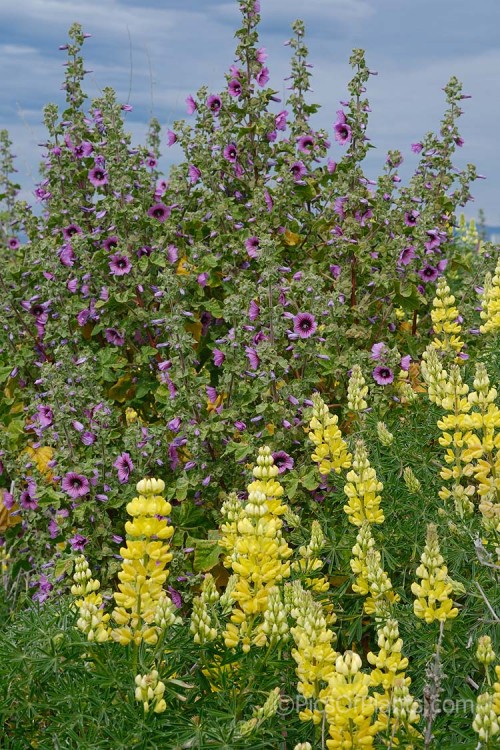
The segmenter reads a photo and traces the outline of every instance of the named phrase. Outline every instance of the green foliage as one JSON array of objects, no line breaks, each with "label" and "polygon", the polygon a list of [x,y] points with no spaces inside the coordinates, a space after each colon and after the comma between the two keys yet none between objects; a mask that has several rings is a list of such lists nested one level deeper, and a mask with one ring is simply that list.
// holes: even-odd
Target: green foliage
[{"label": "green foliage", "polygon": [[[309,102],[310,74],[302,21],[293,23],[290,94],[282,105],[271,88],[257,29],[261,17],[253,0],[241,0],[242,22],[225,90],[214,95],[204,86],[188,101],[192,122],[178,121],[165,136],[153,119],[145,146],[133,147],[112,88],[87,106],[82,49],[85,36],[77,23],[69,31],[65,110],[50,104],[43,110],[48,142],[36,193],[44,208],[39,216],[18,200],[9,134],[0,132],[0,388],[0,566],[0,671],[1,747],[7,750],[154,748],[271,748],[289,750],[301,741],[325,749],[327,725],[301,721],[294,641],[244,649],[223,644],[234,600],[216,615],[217,637],[195,645],[189,623],[210,571],[220,594],[228,583],[220,507],[232,491],[246,502],[250,463],[261,445],[284,453],[281,479],[287,509],[283,534],[297,562],[318,521],[326,540],[318,559],[330,587],[326,597],[315,591],[311,601],[335,612],[335,650],[363,656],[377,650],[378,622],[365,608],[350,564],[357,531],[344,512],[346,473],[323,475],[312,465],[307,438],[312,394],[319,392],[338,421],[351,453],[361,438],[381,483],[385,523],[372,529],[373,539],[396,596],[390,614],[398,621],[412,694],[421,704],[432,689],[451,708],[426,719],[414,736],[403,728],[379,731],[373,747],[479,747],[472,725],[477,696],[493,682],[474,656],[479,636],[490,635],[499,654],[498,530],[476,511],[467,517],[439,498],[443,455],[437,423],[444,411],[429,401],[421,377],[422,354],[433,337],[431,313],[437,276],[445,272],[462,320],[464,382],[473,382],[475,363],[485,362],[492,385],[500,383],[498,331],[479,336],[481,288],[499,253],[454,214],[468,199],[476,168],[454,169],[453,154],[460,142],[461,84],[453,77],[445,88],[446,108],[437,133],[428,132],[414,148],[421,153],[418,168],[406,186],[400,185],[401,152],[390,150],[383,172],[373,185],[362,172],[368,147],[369,71],[362,49],[352,50],[349,101],[339,111],[331,134],[310,124],[318,106]],[[151,475],[163,477],[175,532],[171,541],[170,592],[180,618],[156,647],[86,642],[76,628],[78,614],[67,593],[76,551],[84,550],[108,607],[115,586],[130,486]],[[460,614],[441,629],[414,617],[412,587],[430,523],[435,524]],[[155,669],[165,685],[165,713],[144,713],[134,698],[134,679]],[[352,413],[346,399],[350,369],[358,364],[370,388],[367,411]],[[156,165],[164,141],[180,145],[183,156],[164,181]],[[275,687],[282,696],[276,715],[266,719],[263,707]],[[395,437],[387,447],[376,436],[380,420]],[[421,485],[411,492],[402,475],[409,466]],[[385,384],[375,372],[378,365],[388,371]],[[296,566],[291,579],[307,580]]]}]

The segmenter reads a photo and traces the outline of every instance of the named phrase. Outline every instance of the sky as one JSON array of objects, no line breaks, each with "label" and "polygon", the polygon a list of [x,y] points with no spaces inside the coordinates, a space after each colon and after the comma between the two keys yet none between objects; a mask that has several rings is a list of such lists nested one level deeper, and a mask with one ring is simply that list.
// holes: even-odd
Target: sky
[{"label": "sky", "polygon": [[[369,68],[379,73],[369,78],[367,94],[372,111],[367,132],[374,146],[365,162],[365,174],[374,180],[381,171],[388,149],[400,149],[405,157],[402,174],[407,179],[417,162],[409,146],[431,130],[436,130],[445,107],[443,87],[454,74],[472,98],[464,101],[460,129],[465,142],[454,160],[459,168],[472,162],[486,179],[475,182],[472,189],[475,200],[464,209],[467,218],[475,217],[482,208],[488,225],[500,225],[500,154],[498,134],[500,127],[500,2],[494,0],[320,0],[261,0],[261,45],[267,49],[271,84],[284,98],[289,71],[291,24],[296,18],[304,19],[312,69],[312,89],[310,100],[322,105],[311,125],[324,128],[333,136],[331,158],[340,158],[343,149],[334,141],[332,128],[340,101],[346,98],[350,70],[348,61],[352,48],[365,48]],[[186,117],[185,98],[204,84],[214,93],[225,87],[225,75],[233,61],[239,17],[237,0],[0,0],[0,128],[8,129],[13,144],[22,197],[32,204],[45,133],[42,118],[42,107],[49,102],[61,104],[65,54],[57,48],[67,41],[67,31],[72,22],[78,21],[91,36],[84,45],[86,68],[94,71],[84,79],[88,96],[98,96],[106,85],[115,88],[120,102],[132,104],[134,110],[126,115],[126,125],[136,143],[142,143],[151,114],[160,120],[164,134],[176,119]],[[164,139],[163,169],[182,157],[175,146],[169,150]]]}]

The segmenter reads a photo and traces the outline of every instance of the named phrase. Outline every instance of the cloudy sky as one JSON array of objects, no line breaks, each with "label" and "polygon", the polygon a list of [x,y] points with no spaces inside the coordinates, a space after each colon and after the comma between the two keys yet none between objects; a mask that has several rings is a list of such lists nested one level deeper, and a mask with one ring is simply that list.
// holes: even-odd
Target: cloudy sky
[{"label": "cloudy sky", "polygon": [[[376,177],[389,148],[398,148],[404,153],[406,174],[416,164],[409,145],[437,126],[444,108],[443,87],[452,74],[457,76],[472,99],[465,101],[461,129],[465,142],[456,160],[459,167],[471,161],[487,179],[476,182],[472,191],[476,199],[465,211],[470,218],[482,207],[489,225],[500,225],[500,154],[498,134],[500,127],[500,2],[494,0],[322,0],[262,0],[261,44],[268,50],[272,86],[282,94],[286,93],[284,78],[288,75],[290,23],[298,17],[304,19],[313,72],[311,99],[323,105],[313,124],[331,131],[339,101],[346,97],[346,85],[350,75],[348,59],[353,47],[366,49],[368,65],[379,74],[369,80],[368,96],[373,110],[368,133],[377,150],[371,151],[365,167],[369,177]],[[43,105],[50,101],[61,103],[64,54],[57,47],[66,41],[68,26],[78,20],[92,36],[85,44],[86,66],[94,71],[85,79],[89,96],[98,95],[106,85],[116,89],[119,101],[132,103],[134,110],[127,114],[127,126],[137,142],[141,142],[151,113],[166,127],[185,115],[185,97],[205,83],[214,92],[224,86],[224,75],[232,61],[239,18],[237,0],[0,0],[0,128],[7,128],[13,140],[23,197],[31,203],[45,129],[41,123]],[[181,156],[173,148],[164,156],[163,167]],[[336,143],[331,156],[341,153]]]}]

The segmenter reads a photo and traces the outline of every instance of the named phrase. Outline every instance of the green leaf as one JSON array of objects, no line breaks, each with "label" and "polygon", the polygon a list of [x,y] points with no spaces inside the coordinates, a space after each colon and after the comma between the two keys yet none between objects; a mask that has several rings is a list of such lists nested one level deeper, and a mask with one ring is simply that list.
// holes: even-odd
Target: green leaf
[{"label": "green leaf", "polygon": [[206,572],[212,569],[219,563],[219,557],[223,551],[219,546],[216,540],[204,539],[196,539],[188,537],[186,544],[189,547],[195,547],[193,562],[193,570],[196,572]]},{"label": "green leaf", "polygon": [[247,455],[252,451],[252,447],[246,444],[241,444],[234,450],[235,459],[237,462],[242,460],[247,457]]},{"label": "green leaf", "polygon": [[62,576],[68,575],[72,572],[74,563],[73,559],[61,559],[55,564],[54,571],[54,576],[56,579]]},{"label": "green leaf", "polygon": [[286,493],[287,497],[291,500],[295,495],[297,491],[298,487],[299,478],[297,474],[293,473],[290,478],[286,485]]},{"label": "green leaf", "polygon": [[307,473],[301,480],[301,484],[307,489],[311,491],[317,489],[318,485],[318,479],[315,468],[313,470]]},{"label": "green leaf", "polygon": [[395,305],[409,311],[418,310],[422,305],[422,299],[415,284],[402,285],[399,280],[394,282],[394,289],[395,291],[393,299]]}]

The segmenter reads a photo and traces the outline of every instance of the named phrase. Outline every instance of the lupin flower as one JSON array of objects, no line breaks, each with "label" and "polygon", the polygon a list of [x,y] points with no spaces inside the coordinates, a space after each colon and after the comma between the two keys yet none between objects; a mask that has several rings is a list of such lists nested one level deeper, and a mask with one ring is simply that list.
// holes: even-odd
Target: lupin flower
[{"label": "lupin flower", "polygon": [[431,402],[441,405],[442,401],[446,394],[446,386],[448,374],[442,365],[437,352],[433,345],[429,345],[423,354],[423,358],[421,364],[421,372],[428,389],[428,397]]},{"label": "lupin flower", "polygon": [[380,443],[385,447],[390,447],[394,440],[394,436],[388,429],[384,422],[379,421],[377,424],[377,436]]},{"label": "lupin flower", "polygon": [[404,679],[396,679],[394,685],[392,699],[392,713],[396,727],[396,732],[399,727],[408,728],[408,725],[417,723],[420,719],[418,703],[414,699],[409,690],[408,685]]},{"label": "lupin flower", "polygon": [[347,446],[338,427],[338,416],[331,414],[327,406],[319,394],[315,393],[312,398],[313,404],[313,411],[309,426],[310,430],[308,436],[315,446],[315,450],[311,457],[318,467],[321,474],[326,475],[333,471],[338,474],[344,469],[348,469],[351,465],[351,454],[347,451]]},{"label": "lupin flower", "polygon": [[244,652],[249,652],[252,643],[258,647],[266,644],[266,636],[261,627],[261,618],[267,608],[269,592],[272,587],[290,575],[290,563],[288,559],[292,553],[281,533],[282,523],[280,516],[286,511],[286,505],[282,504],[283,488],[276,479],[279,472],[272,456],[270,447],[259,448],[257,463],[253,470],[254,481],[247,486],[248,500],[239,513],[236,507],[230,511],[234,519],[222,536],[221,545],[226,551],[230,551],[229,562],[238,579],[232,591],[231,598],[236,604],[224,635],[227,648],[235,647],[240,640]]},{"label": "lupin flower", "polygon": [[351,376],[349,380],[347,394],[347,404],[350,411],[357,413],[366,409],[368,405],[364,397],[368,394],[368,387],[362,373],[361,369],[359,365],[354,365],[352,368]]},{"label": "lupin flower", "polygon": [[[313,520],[311,526],[311,536],[308,544],[299,547],[299,555],[301,556],[292,563],[292,568],[302,574],[307,576],[304,581],[306,587],[320,594],[328,591],[330,585],[328,579],[321,575],[318,577],[317,572],[321,570],[324,564],[320,557],[321,551],[325,544],[325,538],[320,524],[317,520]],[[331,622],[335,621],[336,617],[334,615]]]},{"label": "lupin flower", "polygon": [[371,676],[361,671],[362,661],[359,655],[349,650],[337,657],[335,664],[335,670],[330,678],[328,687],[322,692],[330,738],[327,742],[328,750],[343,750],[343,748],[368,748],[373,746],[373,738],[384,725],[379,719],[373,720],[376,709],[376,702],[374,697],[368,693],[372,683]]},{"label": "lupin flower", "polygon": [[410,467],[406,467],[403,471],[403,478],[406,486],[409,492],[413,494],[417,494],[421,488],[421,483],[415,475]]},{"label": "lupin flower", "polygon": [[417,617],[424,620],[429,624],[437,620],[441,622],[455,618],[458,614],[458,609],[454,607],[450,595],[453,591],[453,587],[448,576],[448,571],[440,552],[437,529],[433,523],[428,525],[426,544],[421,557],[421,563],[416,572],[417,576],[421,579],[421,583],[413,582],[411,588],[412,592],[416,598],[414,602],[414,612]]},{"label": "lupin flower", "polygon": [[500,330],[500,258],[497,263],[493,277],[488,277],[484,285],[483,299],[482,304],[481,318],[484,322],[480,327],[480,332],[484,334],[494,331]]},{"label": "lupin flower", "polygon": [[79,616],[77,622],[77,628],[84,633],[89,641],[102,642],[107,641],[109,637],[109,628],[108,623],[110,615],[104,613],[102,596],[99,592],[100,582],[92,578],[92,574],[86,558],[82,555],[75,560],[75,568],[73,576],[74,583],[71,587],[71,592],[74,597],[78,597],[74,605],[78,608]]},{"label": "lupin flower", "polygon": [[371,675],[373,684],[383,688],[388,700],[387,707],[390,701],[390,694],[397,680],[405,680],[406,684],[410,684],[410,679],[405,677],[405,671],[408,666],[408,659],[402,656],[403,641],[400,636],[398,622],[394,619],[388,619],[377,629],[379,653],[368,652],[367,659],[374,667]]},{"label": "lupin flower", "polygon": [[348,504],[344,506],[344,510],[347,514],[350,522],[357,526],[361,526],[365,520],[371,523],[383,523],[384,515],[380,505],[381,497],[379,493],[383,489],[383,485],[377,478],[375,470],[370,465],[365,445],[362,440],[357,441],[351,470],[347,474],[347,482],[344,487],[344,492],[348,498]]},{"label": "lupin flower", "polygon": [[472,411],[460,417],[460,427],[465,432],[464,441],[467,447],[461,454],[461,458],[465,465],[468,474],[472,474],[478,485],[477,492],[483,502],[487,496],[497,501],[500,496],[500,462],[499,437],[496,433],[500,428],[500,411],[496,405],[497,392],[496,388],[490,387],[490,380],[484,364],[478,362],[473,385],[473,390],[467,395],[467,400],[471,407]]},{"label": "lupin flower", "polygon": [[116,606],[113,612],[113,617],[119,627],[112,631],[112,638],[125,646],[132,641],[138,645],[142,641],[151,644],[157,643],[159,629],[154,625],[159,601],[165,594],[163,586],[169,574],[165,568],[172,558],[167,541],[173,534],[174,529],[168,523],[168,517],[171,512],[171,506],[160,494],[165,488],[163,480],[153,479],[143,479],[137,485],[138,496],[127,504],[127,511],[133,520],[126,523],[127,543],[120,551],[123,559],[122,568],[118,575],[120,583],[114,595]]},{"label": "lupin flower", "polygon": [[463,477],[470,476],[472,468],[467,465],[471,458],[464,450],[466,446],[466,426],[468,422],[463,419],[472,407],[470,401],[466,397],[470,388],[463,382],[458,365],[452,365],[449,377],[442,390],[443,396],[440,400],[441,406],[448,412],[437,423],[442,435],[439,439],[440,445],[447,449],[444,458],[446,464],[441,470],[440,475],[443,480],[452,482],[451,490],[442,486],[438,496],[443,500],[454,499],[456,512],[461,516],[470,514],[474,509],[470,499],[471,492],[469,487],[462,489],[461,481]]},{"label": "lupin flower", "polygon": [[457,355],[460,353],[463,347],[463,342],[460,338],[461,326],[458,320],[459,312],[455,304],[455,298],[450,289],[444,276],[439,278],[431,312],[431,316],[435,337],[433,341],[434,347],[440,351],[445,352],[451,352]]},{"label": "lupin flower", "polygon": [[356,576],[356,580],[352,587],[354,592],[366,597],[363,607],[366,614],[375,614],[377,619],[389,616],[393,603],[399,601],[399,596],[392,589],[392,584],[387,574],[382,568],[381,559],[381,553],[376,549],[374,540],[369,522],[365,521],[360,528],[357,535],[355,544],[352,549],[352,556],[350,562],[351,569]]},{"label": "lupin flower", "polygon": [[236,729],[238,735],[242,737],[246,737],[255,731],[267,720],[275,716],[280,704],[280,688],[276,686],[269,694],[263,705],[254,709],[252,715],[251,719],[239,723]]},{"label": "lupin flower", "polygon": [[193,601],[193,609],[191,617],[190,631],[193,635],[194,642],[198,644],[203,644],[214,640],[217,636],[217,628],[213,626],[213,618],[210,609],[219,599],[219,595],[217,591],[212,574],[207,574],[202,584],[200,596],[195,597]]},{"label": "lupin flower", "polygon": [[166,709],[166,703],[163,696],[165,689],[165,684],[159,680],[159,674],[157,670],[153,671],[145,675],[138,674],[135,678],[136,689],[135,690],[135,699],[143,705],[144,713],[148,712],[151,704],[155,713],[163,713]]},{"label": "lupin flower", "polygon": [[314,709],[308,708],[298,714],[301,721],[312,721],[316,724],[320,723],[322,716],[320,709],[321,694],[334,672],[335,659],[337,655],[332,645],[335,641],[335,634],[328,627],[326,616],[320,604],[313,599],[311,592],[303,589],[300,582],[296,581],[292,584],[287,584],[286,589],[288,593],[290,613],[296,624],[290,630],[296,646],[292,651],[292,656],[297,665],[296,673],[299,680],[297,688],[299,693],[307,700],[313,703]]},{"label": "lupin flower", "polygon": [[279,586],[274,586],[269,589],[268,602],[267,607],[264,613],[263,622],[261,628],[266,637],[266,642],[270,644],[274,644],[278,642],[287,640],[289,636],[289,631],[287,611],[281,598]]},{"label": "lupin flower", "polygon": [[486,635],[479,638],[476,653],[476,657],[479,662],[486,668],[496,660],[496,655],[493,649],[491,639],[489,636]]},{"label": "lupin flower", "polygon": [[474,719],[472,723],[472,727],[479,737],[480,743],[489,743],[491,739],[500,733],[500,722],[498,712],[495,710],[494,697],[490,692],[484,692],[478,696],[476,704],[476,710]]}]

